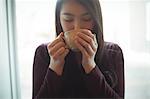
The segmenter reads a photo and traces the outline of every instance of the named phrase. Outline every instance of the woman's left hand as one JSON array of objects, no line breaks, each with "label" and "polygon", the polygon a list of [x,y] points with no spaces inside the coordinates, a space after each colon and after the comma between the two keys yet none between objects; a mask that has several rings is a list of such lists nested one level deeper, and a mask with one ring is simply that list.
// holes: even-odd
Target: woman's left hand
[{"label": "woman's left hand", "polygon": [[75,38],[75,43],[79,50],[81,51],[82,55],[82,64],[84,69],[86,73],[89,73],[96,65],[95,60],[94,62],[95,55],[97,51],[98,46],[97,42],[96,37],[91,31],[86,29],[82,29],[82,31],[78,33],[76,37]]}]

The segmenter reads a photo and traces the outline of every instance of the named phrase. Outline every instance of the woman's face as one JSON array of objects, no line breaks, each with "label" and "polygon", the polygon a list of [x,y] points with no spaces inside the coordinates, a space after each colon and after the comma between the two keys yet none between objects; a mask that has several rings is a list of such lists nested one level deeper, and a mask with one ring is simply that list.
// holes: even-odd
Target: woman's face
[{"label": "woman's face", "polygon": [[62,28],[64,32],[67,31],[75,29],[87,29],[92,30],[93,26],[94,28],[94,23],[92,18],[91,16],[85,7],[78,3],[74,0],[69,0],[63,4],[60,14],[60,20]]}]

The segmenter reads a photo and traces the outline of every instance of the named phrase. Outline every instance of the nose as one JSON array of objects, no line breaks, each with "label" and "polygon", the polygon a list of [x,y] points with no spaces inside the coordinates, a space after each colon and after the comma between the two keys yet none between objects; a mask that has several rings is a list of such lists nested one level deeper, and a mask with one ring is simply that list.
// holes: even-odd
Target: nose
[{"label": "nose", "polygon": [[81,24],[80,20],[76,20],[74,23],[74,29],[80,29],[81,28]]}]

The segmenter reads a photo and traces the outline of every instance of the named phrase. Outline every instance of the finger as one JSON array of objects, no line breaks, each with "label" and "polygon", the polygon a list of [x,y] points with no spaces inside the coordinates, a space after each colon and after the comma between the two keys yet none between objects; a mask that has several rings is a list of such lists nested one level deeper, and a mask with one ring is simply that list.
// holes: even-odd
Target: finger
[{"label": "finger", "polygon": [[59,42],[60,42],[60,40],[56,38],[53,42],[49,43],[47,47],[49,49],[55,45]]},{"label": "finger", "polygon": [[75,40],[75,43],[78,48],[84,56],[89,56],[87,52],[84,47],[79,44],[79,41]]},{"label": "finger", "polygon": [[65,41],[61,38],[63,37],[63,32],[61,32],[58,36],[49,46],[50,47],[52,47],[57,43],[61,41]]},{"label": "finger", "polygon": [[79,37],[78,39],[77,39],[80,45],[83,46],[88,53],[89,55],[93,55],[94,52],[90,44],[85,41]]},{"label": "finger", "polygon": [[65,33],[61,32],[58,38],[62,40],[61,41],[65,42],[64,41],[64,34]]},{"label": "finger", "polygon": [[63,58],[66,57],[66,56],[69,52],[69,50],[70,49],[66,48],[64,53],[62,55]]},{"label": "finger", "polygon": [[94,34],[94,42],[96,44],[94,44],[97,51],[98,43],[96,38],[96,34]]},{"label": "finger", "polygon": [[81,29],[81,32],[89,36],[94,40],[94,34],[93,36],[94,32],[93,34],[90,30],[86,29]]},{"label": "finger", "polygon": [[58,43],[54,45],[54,46],[49,49],[49,50],[50,55],[54,55],[52,54],[56,53],[56,51],[62,47],[65,47],[65,43],[63,42],[58,42]]},{"label": "finger", "polygon": [[95,51],[96,50],[95,41],[89,36],[83,33],[78,33],[78,36],[84,40],[89,44],[90,44],[93,50]]},{"label": "finger", "polygon": [[60,58],[60,56],[64,53],[65,49],[66,48],[63,47],[59,48],[56,52],[55,54],[54,52],[53,59],[55,60],[59,58]]},{"label": "finger", "polygon": [[69,49],[67,49],[63,47],[61,47],[55,54],[53,57],[55,59],[62,58],[60,59],[65,58],[65,56],[69,53]]}]

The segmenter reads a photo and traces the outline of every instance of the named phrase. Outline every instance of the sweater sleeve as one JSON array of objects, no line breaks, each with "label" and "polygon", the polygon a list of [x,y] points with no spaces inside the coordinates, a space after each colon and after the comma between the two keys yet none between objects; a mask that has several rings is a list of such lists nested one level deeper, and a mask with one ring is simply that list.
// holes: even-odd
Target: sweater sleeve
[{"label": "sweater sleeve", "polygon": [[[115,64],[114,63],[115,67],[115,73],[116,73],[118,78],[118,82],[116,86],[117,87],[112,88],[108,83],[106,80],[105,75],[104,75],[99,67],[100,66],[95,66],[95,67],[90,73],[85,75],[84,79],[86,84],[86,86],[91,97],[99,97],[103,98],[120,99],[124,99],[124,64],[123,55],[121,49],[118,47],[116,51],[115,49],[116,53],[114,57],[113,58],[115,59],[112,59]],[[108,53],[107,53],[108,55],[110,54]]]},{"label": "sweater sleeve", "polygon": [[43,84],[42,84],[40,89],[37,95],[36,94],[36,99],[43,98],[48,98],[61,97],[60,95],[61,87],[61,83],[62,85],[61,81],[61,77],[58,76],[55,72],[50,69],[48,69],[47,73],[43,82]]},{"label": "sweater sleeve", "polygon": [[62,81],[60,76],[59,76],[47,66],[49,66],[49,61],[50,59],[48,55],[46,45],[40,45],[36,50],[34,58],[33,69],[33,93],[32,97],[33,99],[53,97],[60,97],[57,95],[61,95],[59,93],[61,87]]}]

